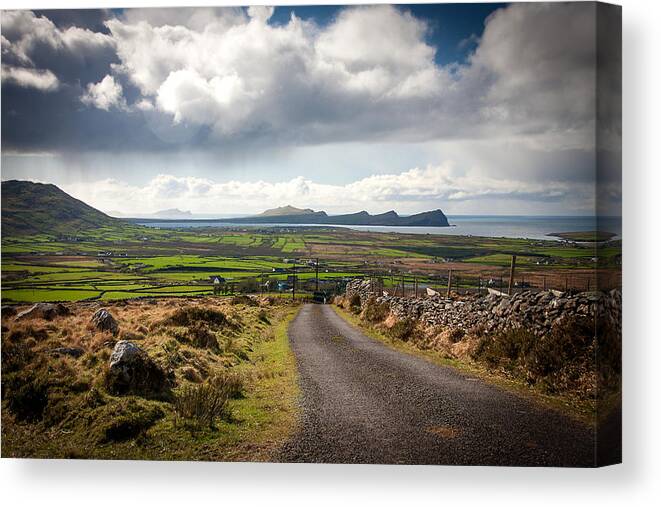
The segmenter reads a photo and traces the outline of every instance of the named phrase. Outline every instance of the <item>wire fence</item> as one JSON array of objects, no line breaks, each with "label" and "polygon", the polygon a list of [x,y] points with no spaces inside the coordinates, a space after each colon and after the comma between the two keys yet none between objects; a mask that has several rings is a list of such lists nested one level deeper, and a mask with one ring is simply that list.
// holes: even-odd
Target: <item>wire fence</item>
[{"label": "wire fence", "polygon": [[507,273],[501,269],[491,272],[482,268],[479,273],[457,270],[449,270],[444,273],[398,273],[394,272],[382,273],[368,271],[360,275],[342,276],[342,272],[325,269],[323,273],[315,272],[314,268],[305,270],[291,268],[277,278],[268,273],[255,277],[227,282],[216,289],[218,294],[256,293],[261,294],[288,294],[292,297],[322,297],[327,298],[344,293],[348,282],[357,278],[369,280],[375,294],[387,294],[402,297],[424,297],[430,294],[438,293],[444,295],[451,293],[466,294],[486,294],[490,290],[512,294],[525,291],[533,291],[556,290],[562,292],[606,291],[615,288],[621,288],[621,271],[617,270],[551,271],[544,273],[521,272]]}]

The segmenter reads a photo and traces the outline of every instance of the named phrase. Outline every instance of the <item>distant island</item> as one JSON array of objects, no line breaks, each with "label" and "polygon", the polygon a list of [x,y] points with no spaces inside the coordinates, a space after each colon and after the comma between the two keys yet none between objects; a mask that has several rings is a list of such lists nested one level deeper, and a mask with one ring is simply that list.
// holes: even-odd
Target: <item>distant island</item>
[{"label": "distant island", "polygon": [[[368,226],[396,226],[449,227],[450,225],[444,213],[439,209],[420,213],[408,216],[400,216],[394,211],[373,215],[364,210],[356,213],[337,215],[330,215],[323,211],[315,211],[311,209],[302,209],[288,205],[267,210],[257,215],[233,218],[223,218],[204,220],[206,222],[240,224],[281,224],[304,225],[345,225]],[[163,221],[155,218],[143,219],[132,218],[132,221],[148,222]]]}]

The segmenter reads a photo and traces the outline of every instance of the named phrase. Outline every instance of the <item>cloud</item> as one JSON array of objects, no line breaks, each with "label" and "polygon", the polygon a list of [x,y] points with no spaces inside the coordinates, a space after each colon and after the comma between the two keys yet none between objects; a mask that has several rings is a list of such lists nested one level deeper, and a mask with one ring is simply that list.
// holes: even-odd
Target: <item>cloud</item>
[{"label": "cloud", "polygon": [[100,82],[88,84],[87,89],[80,100],[85,104],[107,111],[113,108],[122,109],[126,109],[126,102],[122,93],[122,86],[115,81],[114,77],[110,75],[106,75]]},{"label": "cloud", "polygon": [[596,10],[594,5],[574,3],[559,4],[545,3],[521,3],[496,11],[487,19],[481,40],[464,72],[462,82],[483,83],[484,99],[481,111],[485,120],[508,126],[521,126],[520,133],[544,132],[554,144],[593,146],[596,61]]},{"label": "cloud", "polygon": [[256,213],[266,208],[288,204],[303,207],[312,207],[338,213],[367,209],[372,212],[382,212],[394,208],[401,212],[415,212],[441,207],[441,203],[463,202],[478,199],[519,199],[557,201],[576,197],[577,190],[587,193],[594,189],[589,185],[573,185],[559,181],[540,183],[484,177],[476,173],[458,171],[452,163],[411,169],[400,173],[374,175],[341,185],[321,183],[304,176],[274,182],[233,180],[220,182],[205,178],[160,174],[142,186],[130,185],[115,178],[81,184],[65,185],[65,189],[86,202],[105,210],[120,210],[127,213],[142,213],[175,207],[201,213]]},{"label": "cloud", "polygon": [[[297,17],[295,7],[288,22],[268,7],[225,8],[129,9],[118,12],[97,12],[80,26],[26,11],[2,12],[2,148],[18,151],[55,151],[67,161],[87,156],[80,171],[104,182],[119,173],[119,163],[99,164],[121,152],[132,163],[150,160],[132,182],[153,178],[141,187],[117,181],[102,184],[99,200],[117,190],[117,198],[129,206],[145,202],[157,210],[182,197],[181,209],[216,209],[219,202],[257,212],[265,202],[310,205],[316,196],[327,209],[388,206],[390,200],[410,212],[446,203],[518,201],[555,203],[558,210],[573,197],[572,209],[587,207],[594,198],[583,191],[594,180],[595,154],[596,7],[589,3],[520,3],[497,9],[484,21],[484,30],[464,42],[471,52],[465,61],[441,65],[438,56],[448,48],[433,46],[428,21],[412,15],[406,7],[383,5],[339,8],[333,18],[322,23]],[[621,170],[619,111],[601,111],[599,143],[614,154],[598,166],[616,179]],[[336,168],[323,155],[329,145],[357,155]],[[310,178],[311,170],[287,165],[303,150],[318,177]],[[392,156],[380,164],[366,157],[381,146],[392,146]],[[172,181],[184,174],[199,174],[200,180]],[[609,79],[613,96],[619,95],[618,79]],[[182,163],[160,163],[178,153]],[[262,171],[249,182],[240,181],[241,174],[253,174]],[[204,164],[187,162],[204,152]],[[353,181],[346,183],[348,171],[356,171]],[[177,174],[154,178],[158,172]],[[271,182],[277,172],[282,181]]]},{"label": "cloud", "polygon": [[[421,142],[436,139],[516,139],[542,149],[593,149],[594,137],[595,8],[591,4],[514,4],[495,11],[485,22],[485,28],[467,62],[439,65],[434,58],[440,49],[428,43],[429,25],[403,8],[385,5],[344,8],[325,26],[292,15],[288,23],[271,25],[272,7],[206,9],[130,9],[105,22],[108,34],[74,26],[60,28],[44,17],[26,11],[4,12],[2,30],[3,63],[50,72],[62,83],[81,84],[80,95],[89,95],[89,89],[111,74],[131,106],[123,109],[107,107],[110,112],[150,111],[151,116],[132,115],[137,128],[150,128],[151,117],[199,132],[185,141],[223,149],[249,146],[280,147],[346,142]],[[112,146],[112,132],[107,132],[102,144]]]},{"label": "cloud", "polygon": [[2,53],[3,63],[19,67],[47,70],[65,82],[96,78],[115,58],[114,41],[106,34],[74,26],[61,29],[45,16],[38,16],[30,11],[2,11]]},{"label": "cloud", "polygon": [[274,12],[274,7],[270,6],[263,6],[258,5],[254,6],[249,6],[247,9],[247,13],[250,18],[262,23],[266,23],[272,16]]},{"label": "cloud", "polygon": [[49,70],[43,70],[28,68],[18,67],[2,64],[2,80],[6,82],[10,82],[25,88],[33,88],[38,90],[47,92],[57,90],[59,86],[59,81],[55,75]]},{"label": "cloud", "polygon": [[231,11],[225,16],[212,15],[202,28],[185,10],[173,24],[153,24],[151,19],[136,15],[107,21],[121,63],[116,67],[157,109],[170,115],[173,122],[208,126],[217,141],[264,137],[277,144],[311,144],[352,140],[397,139],[420,141],[436,138],[476,138],[518,136],[542,146],[589,147],[593,144],[594,63],[594,8],[584,4],[517,4],[497,11],[487,20],[484,32],[467,64],[440,66],[434,61],[437,49],[425,42],[429,26],[406,11],[389,5],[345,8],[325,27],[292,16],[288,24],[272,26],[268,22],[274,10],[264,7],[249,8],[246,16]]}]

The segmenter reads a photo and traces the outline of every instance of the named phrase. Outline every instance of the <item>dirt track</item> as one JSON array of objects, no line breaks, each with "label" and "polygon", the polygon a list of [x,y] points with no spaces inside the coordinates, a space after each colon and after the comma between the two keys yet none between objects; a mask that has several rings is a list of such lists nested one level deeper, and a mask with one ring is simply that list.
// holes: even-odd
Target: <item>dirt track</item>
[{"label": "dirt track", "polygon": [[528,401],[452,369],[435,365],[423,359],[398,352],[366,336],[339,316],[327,305],[306,305],[289,327],[290,341],[298,363],[302,393],[302,419],[299,431],[282,449],[278,460],[293,462],[435,464],[472,465],[593,466],[595,452],[593,434],[588,428],[553,411],[544,409]]}]

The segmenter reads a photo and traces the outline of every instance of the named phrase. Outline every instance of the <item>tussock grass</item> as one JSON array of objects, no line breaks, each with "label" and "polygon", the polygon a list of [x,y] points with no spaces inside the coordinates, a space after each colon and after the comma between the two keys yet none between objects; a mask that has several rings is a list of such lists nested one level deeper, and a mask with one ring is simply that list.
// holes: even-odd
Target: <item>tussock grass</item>
[{"label": "tussock grass", "polygon": [[[104,305],[119,323],[121,334],[116,338],[89,328],[89,320],[100,305],[93,303],[71,303],[71,314],[57,317],[51,322],[34,321],[16,322],[10,312],[2,317],[2,456],[31,457],[201,459],[253,459],[275,444],[274,435],[285,435],[295,420],[286,415],[295,410],[295,404],[281,392],[265,386],[288,386],[286,390],[295,389],[295,363],[282,360],[282,350],[288,350],[287,334],[275,334],[295,308],[276,300],[259,306],[230,303],[229,298],[137,300]],[[118,393],[107,386],[106,375],[110,355],[117,339],[126,339],[140,346],[157,367],[168,375],[168,396],[155,396],[149,393]],[[83,351],[79,357],[52,354],[50,350],[61,347],[78,347]],[[194,433],[187,430],[191,425],[197,428]],[[259,442],[259,449],[250,443]]]},{"label": "tussock grass", "polygon": [[175,394],[174,407],[177,418],[195,425],[213,427],[216,418],[229,419],[231,414],[228,404],[230,400],[240,396],[244,388],[243,378],[240,374],[230,371],[222,371],[202,384],[196,385],[187,385],[183,387]]}]

